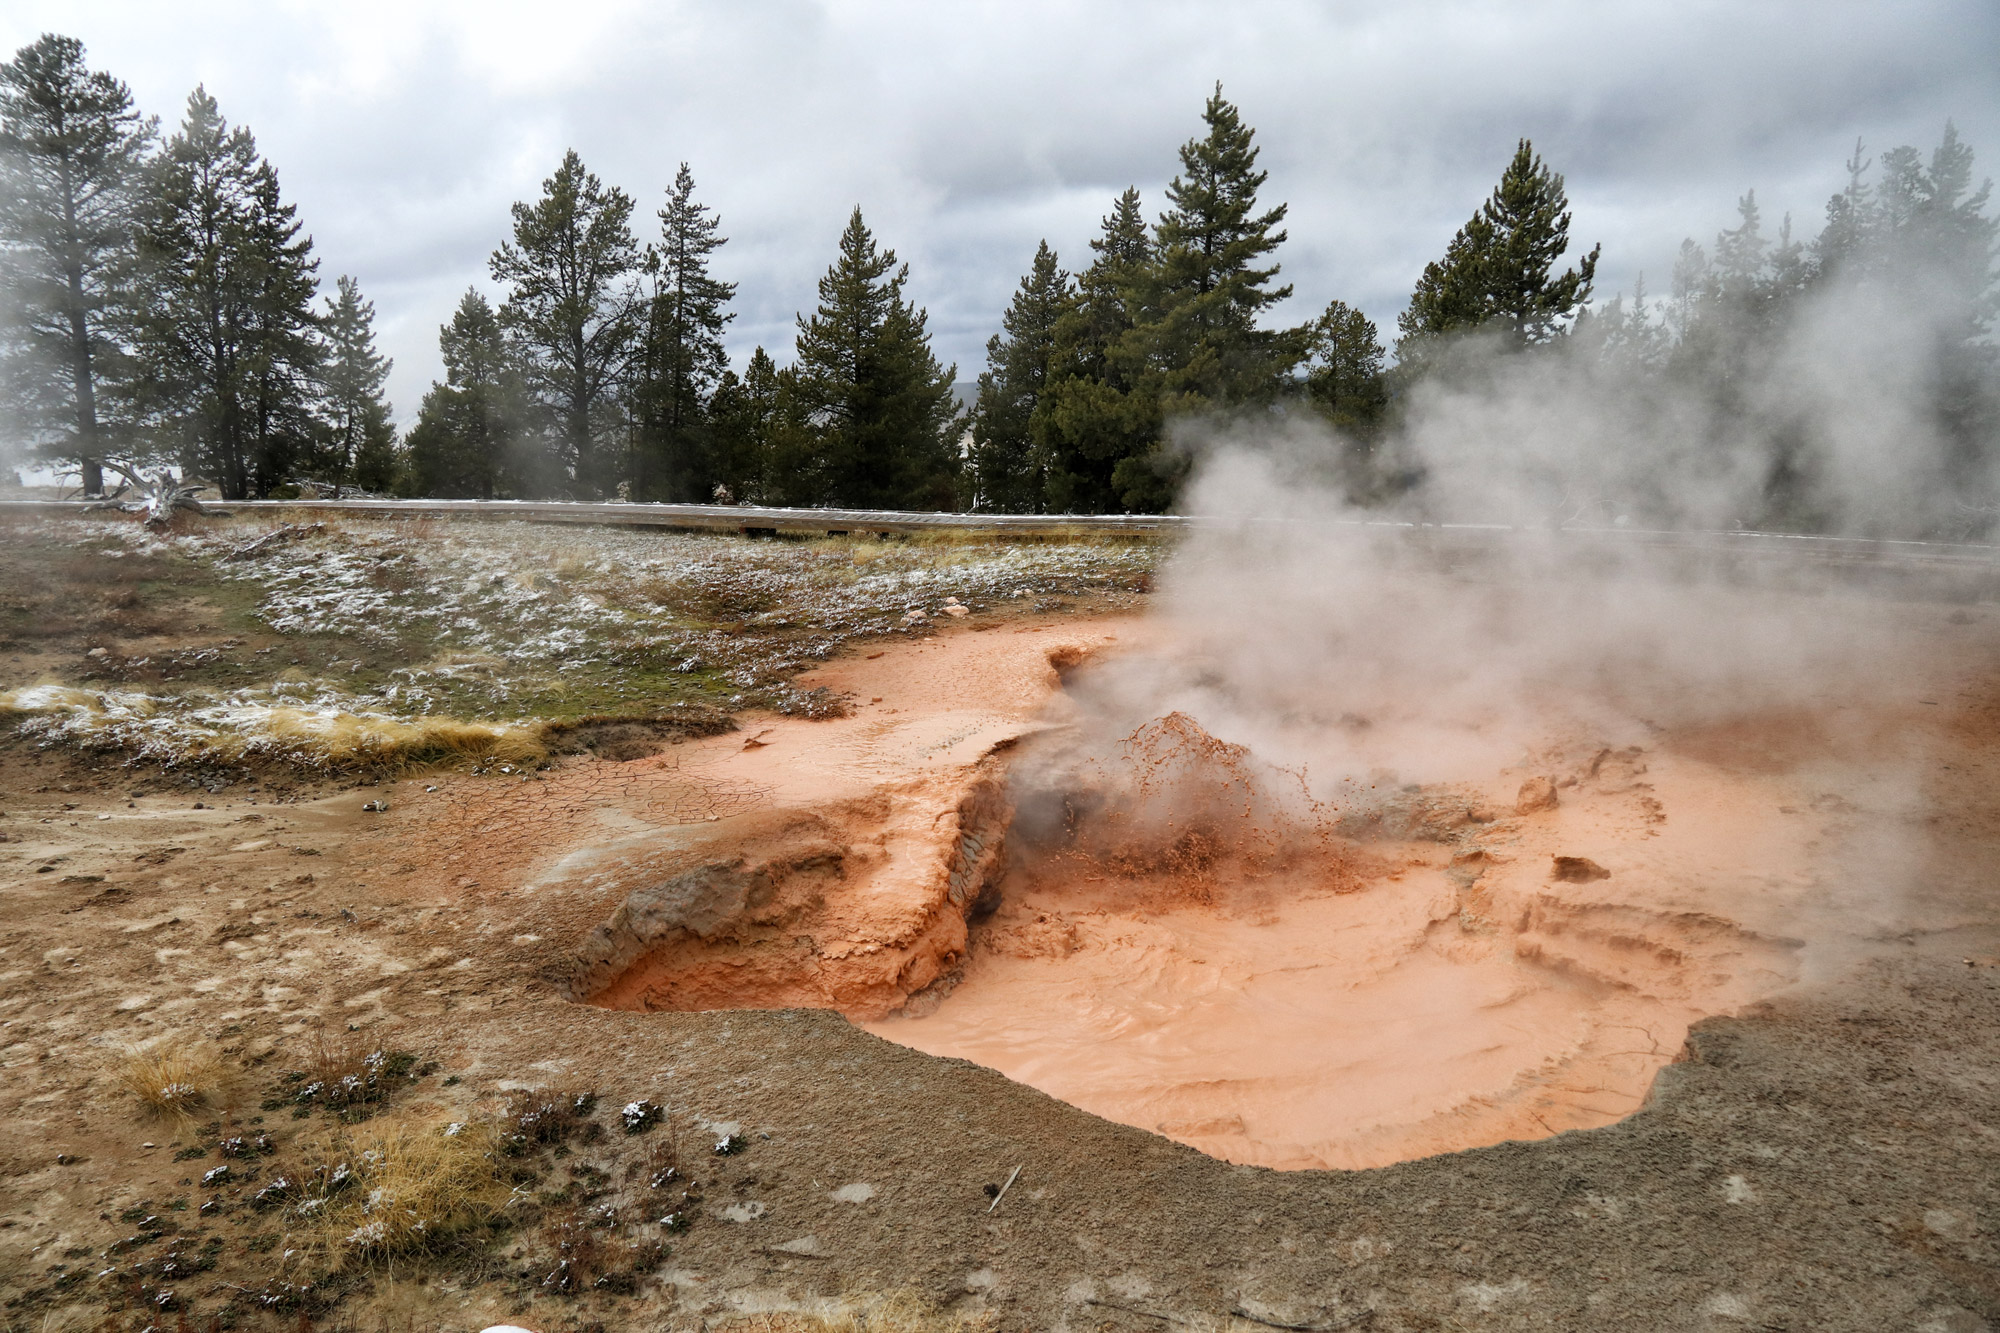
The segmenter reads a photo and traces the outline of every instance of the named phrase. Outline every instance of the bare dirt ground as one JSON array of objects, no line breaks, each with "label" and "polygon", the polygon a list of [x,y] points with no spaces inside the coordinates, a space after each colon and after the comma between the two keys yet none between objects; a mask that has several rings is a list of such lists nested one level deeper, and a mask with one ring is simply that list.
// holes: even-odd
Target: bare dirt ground
[{"label": "bare dirt ground", "polygon": [[[1144,877],[1074,895],[993,853],[995,771],[1036,743],[1094,658],[1144,649],[1145,624],[1085,592],[1039,612],[1033,595],[890,638],[858,637],[828,664],[759,687],[850,698],[845,718],[738,712],[733,732],[647,732],[611,756],[331,778],[261,767],[205,779],[15,733],[0,760],[0,1278],[9,1329],[272,1328],[814,1328],[812,1316],[907,1291],[910,1326],[1098,1329],[1899,1328],[1972,1333],[2000,1319],[2000,909],[2000,617],[1991,606],[1908,601],[1896,614],[1925,665],[1896,695],[1850,699],[1839,730],[1782,711],[1656,735],[1643,756],[1543,755],[1535,770],[1572,778],[1555,808],[1514,814],[1514,770],[1463,798],[1449,836],[1359,835],[1318,928],[1253,905],[1197,903],[1212,934],[1133,943],[1163,915],[1133,907]],[[1312,973],[1275,1028],[1159,1003],[1167,1044],[1257,1064],[1337,1022],[1394,1037],[1357,1066],[1300,1075],[1368,1080],[1391,1068],[1465,1072],[1500,1051],[1480,1114],[1419,1087],[1343,1126],[1255,1126],[1271,1095],[1233,1092],[1241,1133],[1200,1092],[1177,1124],[1146,1099],[1192,1082],[1116,1053],[1037,1071],[1034,1056],[1101,1037],[1019,1017],[1065,985],[1107,993],[1141,974],[1169,1001],[1238,985],[1238,960],[1341,938],[1355,912],[1419,943],[1410,991]],[[492,1216],[417,1254],[325,1263],[308,1204],[347,1208],[329,1172],[383,1149],[382,1127],[457,1124],[504,1164]],[[1807,870],[1893,846],[1895,891],[1844,917],[1837,947],[1803,949],[1786,929]],[[213,1046],[213,1091],[183,1120],[147,1116],[121,1082],[129,1047],[173,1032]],[[1812,802],[1880,736],[1925,757],[1915,800]],[[1274,1142],[1349,1143],[1355,1164],[1488,1143],[1366,1170],[1272,1170],[1209,1156],[1167,1135],[1253,1162]],[[1432,1012],[1451,977],[1533,979],[1516,1008]],[[1621,1005],[1679,1023],[1638,1062],[1603,1065]],[[1709,895],[1675,903],[1668,926],[1616,917],[1644,878]],[[1509,1143],[1523,1116],[1588,1103],[1590,1128]],[[1113,1122],[932,1047],[967,1052],[1092,1106],[1162,1133]],[[84,629],[36,655],[40,676],[87,658]],[[1552,877],[1551,857],[1571,854],[1612,874]],[[1322,997],[1361,987],[1363,1016],[1343,1018]],[[1584,1072],[1615,1096],[1562,1099]],[[1130,968],[1149,946],[1173,968]]]}]

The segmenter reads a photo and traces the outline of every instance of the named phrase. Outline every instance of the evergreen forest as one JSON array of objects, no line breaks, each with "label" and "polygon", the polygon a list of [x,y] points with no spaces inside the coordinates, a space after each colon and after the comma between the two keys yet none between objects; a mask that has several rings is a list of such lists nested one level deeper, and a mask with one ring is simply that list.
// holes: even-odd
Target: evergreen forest
[{"label": "evergreen forest", "polygon": [[[495,294],[469,288],[438,328],[444,373],[398,432],[368,301],[356,276],[325,274],[272,162],[202,87],[165,127],[70,37],[47,35],[0,67],[0,445],[64,469],[95,496],[166,466],[235,500],[317,493],[1071,513],[1173,510],[1208,440],[1269,435],[1318,441],[1317,469],[1357,505],[1391,506],[1422,493],[1441,459],[1422,439],[1454,395],[1494,398],[1512,385],[1558,385],[1622,412],[1544,478],[1550,520],[1729,523],[1796,531],[1867,530],[1959,539],[2000,534],[2000,357],[1995,348],[1997,224],[1971,150],[1948,124],[1934,149],[1856,150],[1814,236],[1766,219],[1752,192],[1711,244],[1683,243],[1665,294],[1596,292],[1599,249],[1574,240],[1564,179],[1524,138],[1443,252],[1419,274],[1389,346],[1374,321],[1340,298],[1299,326],[1279,322],[1287,205],[1267,198],[1255,132],[1217,86],[1152,217],[1136,187],[1109,198],[1099,232],[1070,266],[1044,241],[999,319],[972,392],[937,357],[906,266],[853,208],[783,366],[761,346],[734,365],[725,344],[736,287],[717,275],[727,236],[684,163],[651,208],[567,152],[532,199],[514,203],[487,264]],[[1852,443],[1811,402],[1816,376],[1858,354],[1883,367],[1896,410],[1876,423],[1891,476],[1873,494],[1924,493],[1926,502],[1857,508],[1828,498]],[[1694,514],[1655,493],[1669,465],[1731,477],[1730,503]]]}]

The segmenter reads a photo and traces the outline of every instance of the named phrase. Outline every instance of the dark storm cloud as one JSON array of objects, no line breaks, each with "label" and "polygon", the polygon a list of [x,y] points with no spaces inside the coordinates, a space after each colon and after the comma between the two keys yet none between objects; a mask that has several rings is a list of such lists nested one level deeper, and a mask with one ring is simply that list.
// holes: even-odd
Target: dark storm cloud
[{"label": "dark storm cloud", "polygon": [[15,0],[0,17],[9,50],[47,29],[74,33],[171,125],[197,80],[258,135],[315,238],[326,274],[353,272],[379,307],[382,343],[398,362],[391,394],[406,421],[437,367],[435,330],[506,230],[508,203],[534,194],[567,146],[637,197],[646,228],[677,163],[686,158],[732,239],[721,265],[741,286],[731,345],[741,358],[758,341],[783,356],[851,205],[860,202],[879,237],[909,263],[943,355],[968,377],[1038,239],[1046,237],[1074,269],[1116,191],[1136,183],[1154,210],[1215,79],[1259,131],[1270,200],[1291,203],[1284,275],[1298,290],[1285,317],[1303,320],[1336,295],[1366,308],[1388,335],[1413,280],[1490,188],[1518,136],[1528,135],[1569,181],[1579,242],[1604,242],[1603,288],[1625,287],[1642,268],[1659,291],[1683,235],[1709,240],[1753,186],[1772,229],[1787,209],[1810,236],[1855,138],[1929,147],[1952,116],[1990,171],[2000,155],[2000,11],[1987,0],[1854,4],[1258,4],[354,3],[330,6]]}]

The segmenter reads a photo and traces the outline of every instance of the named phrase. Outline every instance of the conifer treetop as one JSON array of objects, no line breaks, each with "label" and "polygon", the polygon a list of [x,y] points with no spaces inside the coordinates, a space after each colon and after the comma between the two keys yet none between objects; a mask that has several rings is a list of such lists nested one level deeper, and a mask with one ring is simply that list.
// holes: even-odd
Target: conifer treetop
[{"label": "conifer treetop", "polygon": [[486,296],[475,288],[467,289],[448,324],[440,326],[439,345],[449,384],[456,389],[495,380],[501,369],[505,353],[498,316]]},{"label": "conifer treetop", "polygon": [[1102,219],[1100,235],[1091,239],[1090,246],[1099,255],[1096,264],[1115,269],[1132,270],[1144,265],[1151,258],[1151,243],[1141,205],[1141,196],[1136,186],[1128,186],[1116,199],[1112,213]]},{"label": "conifer treetop", "polygon": [[1398,325],[1406,341],[1498,324],[1519,344],[1544,343],[1560,335],[1590,294],[1601,247],[1595,247],[1572,268],[1556,275],[1554,265],[1568,249],[1571,218],[1562,176],[1547,166],[1523,137],[1492,195],[1455,235],[1443,259],[1427,266]]},{"label": "conifer treetop", "polygon": [[323,324],[331,355],[328,370],[330,387],[360,395],[375,395],[381,392],[393,367],[393,361],[379,353],[375,347],[373,325],[375,305],[361,296],[358,280],[351,275],[340,275]]},{"label": "conifer treetop", "polygon": [[83,244],[112,239],[101,231],[122,232],[126,203],[120,188],[140,169],[158,124],[135,110],[129,87],[106,72],[88,70],[81,41],[47,33],[0,68],[0,155],[11,187],[0,193],[0,220],[10,238],[66,250],[76,243],[59,221],[80,223]]},{"label": "conifer treetop", "polygon": [[1248,325],[1260,311],[1290,296],[1292,287],[1263,290],[1280,269],[1276,263],[1259,269],[1254,263],[1286,241],[1287,232],[1274,230],[1289,211],[1284,203],[1258,214],[1257,193],[1269,176],[1256,168],[1255,132],[1242,122],[1238,108],[1223,98],[1219,82],[1203,108],[1207,135],[1189,140],[1180,150],[1182,172],[1166,187],[1168,206],[1157,225],[1157,250],[1165,287],[1183,287],[1201,297],[1217,291],[1225,297],[1217,311],[1203,312],[1205,318],[1220,317]]},{"label": "conifer treetop", "polygon": [[[894,250],[878,247],[857,203],[840,238],[837,260],[817,282],[818,306],[813,317],[798,316],[798,360],[802,368],[822,374],[837,367],[853,383],[864,379],[875,336],[901,302],[901,292],[909,273],[907,265],[899,266]],[[920,327],[925,317],[915,315]]]}]

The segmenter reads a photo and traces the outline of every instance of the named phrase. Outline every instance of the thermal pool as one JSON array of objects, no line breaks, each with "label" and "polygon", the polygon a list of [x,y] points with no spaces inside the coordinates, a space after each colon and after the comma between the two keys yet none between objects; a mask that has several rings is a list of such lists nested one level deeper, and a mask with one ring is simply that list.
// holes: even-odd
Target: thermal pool
[{"label": "thermal pool", "polygon": [[[1379,772],[1326,785],[1209,735],[1196,718],[1173,712],[1093,750],[1089,682],[1099,666],[1168,652],[1145,621],[1123,619],[941,635],[833,664],[802,683],[852,697],[851,716],[820,722],[775,718],[618,766],[619,782],[571,800],[563,773],[521,798],[572,810],[524,847],[526,888],[587,885],[615,909],[583,940],[562,980],[571,998],[629,1010],[831,1007],[889,1041],[990,1066],[1088,1111],[1166,1135],[1232,1161],[1286,1168],[1358,1167],[1614,1122],[1636,1109],[1697,1018],[1739,1010],[1797,980],[1812,958],[1802,921],[1824,918],[1854,805],[1824,764],[1776,762],[1768,731],[1809,725],[1779,716],[1663,732],[1640,745],[1572,734],[1466,780],[1414,786]],[[529,827],[527,810],[492,817]]]}]

